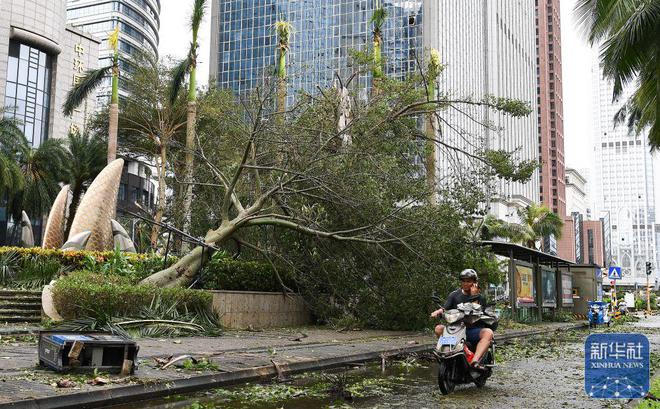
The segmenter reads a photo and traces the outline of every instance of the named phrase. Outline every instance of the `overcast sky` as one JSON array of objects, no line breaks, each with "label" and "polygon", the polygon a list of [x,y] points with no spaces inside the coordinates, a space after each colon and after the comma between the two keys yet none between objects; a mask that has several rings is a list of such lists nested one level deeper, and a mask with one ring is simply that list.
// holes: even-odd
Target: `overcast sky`
[{"label": "overcast sky", "polygon": [[[591,79],[592,53],[584,40],[577,32],[572,12],[576,0],[561,0],[563,82],[565,155],[567,168],[589,169],[592,163],[591,128],[592,103],[591,96]],[[170,55],[182,59],[189,48],[190,34],[189,22],[193,0],[162,0],[159,54],[163,56]],[[197,80],[200,85],[207,85],[209,68],[210,20],[210,2],[199,33],[200,47],[198,61],[198,71]]]}]

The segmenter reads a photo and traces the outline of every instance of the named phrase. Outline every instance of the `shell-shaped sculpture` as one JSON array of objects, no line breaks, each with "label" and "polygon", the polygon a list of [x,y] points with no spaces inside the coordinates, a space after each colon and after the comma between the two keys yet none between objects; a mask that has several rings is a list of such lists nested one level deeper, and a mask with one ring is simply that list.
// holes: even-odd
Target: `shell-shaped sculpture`
[{"label": "shell-shaped sculpture", "polygon": [[85,247],[86,250],[99,251],[112,250],[114,242],[112,232],[111,219],[115,216],[117,196],[124,162],[122,159],[116,159],[105,167],[93,181],[80,203],[76,212],[69,235],[69,239],[78,234],[85,231],[90,231],[91,235]]},{"label": "shell-shaped sculpture", "polygon": [[85,231],[69,237],[66,243],[62,245],[61,250],[81,250],[85,249],[89,239],[92,233],[91,231]]},{"label": "shell-shaped sculpture", "polygon": [[22,211],[21,228],[21,242],[24,247],[34,247],[34,237],[31,222],[28,216],[25,211]]},{"label": "shell-shaped sculpture", "polygon": [[134,244],[127,232],[119,222],[113,219],[111,220],[114,242],[114,246],[119,246],[120,251],[124,252],[128,252],[135,253],[136,251]]},{"label": "shell-shaped sculpture", "polygon": [[66,213],[69,201],[70,185],[64,185],[54,201],[49,214],[44,233],[44,237],[42,247],[46,249],[57,249],[61,247],[65,241],[64,233],[65,231],[65,227]]},{"label": "shell-shaped sculpture", "polygon": [[44,287],[42,291],[42,310],[45,315],[49,318],[54,321],[63,321],[63,318],[59,314],[55,307],[53,297],[52,290],[56,280],[52,280],[49,284]]}]

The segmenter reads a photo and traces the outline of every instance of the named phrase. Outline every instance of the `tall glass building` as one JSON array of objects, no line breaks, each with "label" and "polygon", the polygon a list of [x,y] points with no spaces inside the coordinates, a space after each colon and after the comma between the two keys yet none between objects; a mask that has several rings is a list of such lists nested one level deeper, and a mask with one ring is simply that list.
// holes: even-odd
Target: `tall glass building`
[{"label": "tall glass building", "polygon": [[[369,20],[378,4],[382,4],[388,13],[383,31],[383,51],[387,76],[401,78],[416,70],[430,47],[439,50],[446,68],[440,80],[440,92],[449,92],[451,96],[479,98],[489,94],[529,101],[533,112],[537,111],[537,99],[535,27],[535,2],[518,0],[289,0],[212,0],[211,68],[211,82],[240,94],[255,88],[274,72],[277,53],[274,23],[283,18],[294,26],[288,58],[289,103],[298,89],[316,93],[316,88],[329,86],[337,73],[345,79],[354,71],[349,67],[351,50],[367,51],[372,45],[372,25]],[[515,150],[520,160],[535,160],[539,156],[538,121],[534,114],[522,119],[514,119],[479,108],[467,109],[474,119],[458,112],[445,113],[454,127],[442,127],[443,138],[461,149],[472,152],[480,148]],[[516,208],[536,202],[539,196],[538,171],[528,183],[500,182],[491,193],[491,211],[504,219],[514,220]],[[438,180],[442,180],[447,173],[462,171],[456,168],[457,160],[448,152],[438,152]],[[371,85],[371,75],[365,72],[355,80],[360,96],[367,97]],[[493,123],[492,129],[485,129],[479,122]],[[458,166],[471,167],[466,162]]]},{"label": "tall glass building", "polygon": [[[276,47],[277,39],[273,24],[282,17],[293,24],[294,28],[290,43],[291,47],[287,57],[290,98],[294,98],[295,90],[314,91],[318,85],[323,86],[331,83],[336,73],[347,79],[349,72],[350,50],[365,51],[371,43],[372,27],[369,23],[374,7],[374,0],[291,0],[214,0],[212,4],[211,81],[222,87],[230,88],[239,94],[254,88],[274,72],[277,54]],[[421,30],[422,1],[394,1],[385,3],[388,15],[383,31],[383,52],[387,61],[387,71],[389,75],[402,76],[414,69],[416,59],[415,54],[423,50]],[[364,74],[357,79],[358,88],[365,91],[370,88],[370,75]]]},{"label": "tall glass building", "polygon": [[[107,66],[112,63],[112,51],[107,44],[108,35],[119,25],[120,31],[119,41],[120,71],[130,72],[130,67],[127,62],[128,58],[138,50],[146,50],[158,55],[159,33],[160,21],[159,16],[161,7],[160,0],[116,0],[110,1],[88,0],[67,0],[67,23],[85,32],[92,34],[101,41],[98,67]],[[111,81],[108,77],[97,95],[100,103],[108,103],[111,91]],[[120,79],[120,93],[122,92]]]}]

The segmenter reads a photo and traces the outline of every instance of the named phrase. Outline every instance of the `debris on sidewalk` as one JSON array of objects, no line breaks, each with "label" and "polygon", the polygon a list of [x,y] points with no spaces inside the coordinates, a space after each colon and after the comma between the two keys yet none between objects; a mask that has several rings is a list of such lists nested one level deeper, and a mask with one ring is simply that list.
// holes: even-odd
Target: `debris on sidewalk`
[{"label": "debris on sidewalk", "polygon": [[68,379],[60,379],[62,380],[58,380],[53,386],[55,386],[59,388],[72,388],[76,386],[74,382]]}]

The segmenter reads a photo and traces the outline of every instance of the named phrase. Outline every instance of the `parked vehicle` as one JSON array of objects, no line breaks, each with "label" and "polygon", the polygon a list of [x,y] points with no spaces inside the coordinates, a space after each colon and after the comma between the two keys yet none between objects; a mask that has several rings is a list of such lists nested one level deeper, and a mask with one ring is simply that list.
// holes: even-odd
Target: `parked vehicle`
[{"label": "parked vehicle", "polygon": [[598,301],[589,301],[588,319],[590,328],[594,327],[597,325],[605,325],[610,326],[610,316],[609,311],[610,307],[610,303],[606,302]]},{"label": "parked vehicle", "polygon": [[466,325],[471,325],[480,320],[488,326],[493,326],[498,319],[490,307],[483,311],[480,304],[472,303],[461,303],[454,309],[444,312],[443,317],[447,324],[444,328],[443,333],[439,338],[434,354],[439,364],[438,375],[438,384],[441,391],[445,395],[451,393],[457,384],[473,383],[478,387],[484,386],[487,380],[491,376],[494,365],[495,350],[494,341],[479,363],[486,368],[482,371],[471,366],[473,356],[477,345],[470,345],[466,340]]}]

